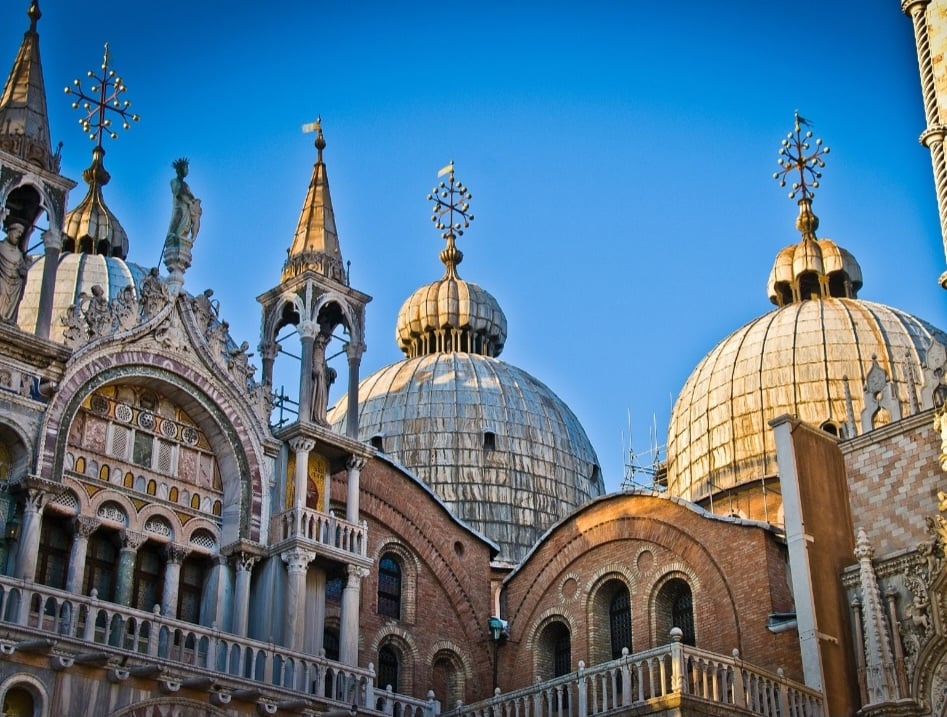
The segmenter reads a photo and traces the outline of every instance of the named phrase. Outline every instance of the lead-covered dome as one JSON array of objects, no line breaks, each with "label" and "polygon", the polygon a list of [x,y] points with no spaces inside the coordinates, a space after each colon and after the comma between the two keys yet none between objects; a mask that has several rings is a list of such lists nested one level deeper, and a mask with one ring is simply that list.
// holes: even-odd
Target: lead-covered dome
[{"label": "lead-covered dome", "polygon": [[[438,494],[455,515],[502,546],[501,559],[519,561],[550,526],[589,499],[604,493],[604,484],[595,451],[577,417],[554,392],[527,372],[494,358],[467,352],[436,352],[388,365],[361,381],[359,388],[359,438],[372,443],[419,476]],[[341,401],[332,415],[333,425],[345,426],[345,408]]]},{"label": "lead-covered dome", "polygon": [[[406,359],[383,368],[360,382],[358,438],[370,442],[425,480],[456,516],[501,545],[500,560],[520,561],[548,528],[586,501],[604,493],[604,483],[595,451],[575,414],[551,389],[526,372],[497,359],[506,339],[507,322],[499,303],[489,292],[458,277],[457,266],[464,257],[454,242],[473,218],[468,212],[470,194],[454,177],[452,164],[442,172],[451,175],[428,197],[436,202],[433,218],[447,244],[440,257],[446,268],[444,277],[415,291],[400,308],[395,337]],[[338,402],[329,419],[338,431],[346,424],[346,402]],[[440,221],[450,213],[450,222]]]}]

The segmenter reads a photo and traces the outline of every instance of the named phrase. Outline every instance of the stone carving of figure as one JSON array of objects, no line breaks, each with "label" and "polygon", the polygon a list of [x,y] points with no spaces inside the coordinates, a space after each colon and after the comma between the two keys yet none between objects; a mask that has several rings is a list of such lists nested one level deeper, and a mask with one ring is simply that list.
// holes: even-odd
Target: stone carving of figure
[{"label": "stone carving of figure", "polygon": [[229,354],[228,368],[234,376],[237,381],[246,384],[254,370],[249,364],[248,359],[252,354],[248,353],[249,345],[245,340],[240,346],[230,351]]},{"label": "stone carving of figure", "polygon": [[222,361],[224,352],[226,347],[229,328],[229,324],[225,321],[215,323],[209,326],[206,332],[206,337],[208,344],[208,349],[216,360]]},{"label": "stone carving of figure", "polygon": [[214,290],[208,288],[202,293],[193,298],[192,303],[192,308],[198,323],[198,327],[202,334],[206,332],[211,320],[217,317],[219,309],[219,303],[211,299]]},{"label": "stone carving of figure", "polygon": [[189,164],[187,158],[178,158],[172,165],[176,172],[176,177],[171,181],[172,201],[172,215],[164,249],[165,260],[167,261],[169,253],[182,248],[189,250],[193,244],[200,226],[200,218],[202,211],[200,201],[194,197],[185,179],[189,170]]},{"label": "stone carving of figure", "polygon": [[316,338],[312,376],[312,394],[311,417],[313,422],[326,425],[326,418],[329,388],[334,382],[337,376],[335,369],[329,367],[325,359],[325,349],[330,337],[320,333]]},{"label": "stone carving of figure", "polygon": [[7,229],[6,239],[0,245],[0,321],[11,323],[16,321],[17,309],[21,299],[25,283],[28,265],[19,244],[24,232],[24,227],[19,224],[11,224]]},{"label": "stone carving of figure", "polygon": [[135,326],[138,320],[139,314],[138,302],[135,296],[133,286],[125,286],[121,291],[119,295],[112,303],[112,308],[116,318],[119,330],[126,330]]},{"label": "stone carving of figure", "polygon": [[153,267],[149,272],[142,282],[140,293],[141,297],[141,315],[143,320],[147,321],[157,314],[169,301],[169,293],[167,287],[160,277],[157,267]]},{"label": "stone carving of figure", "polygon": [[940,432],[941,446],[941,452],[939,457],[939,461],[943,470],[947,471],[947,407],[939,409],[935,414],[934,423],[934,429]]},{"label": "stone carving of figure", "polygon": [[88,336],[88,329],[81,314],[80,306],[78,302],[69,306],[61,319],[61,323],[65,327],[63,332],[64,338],[68,346],[75,348],[79,346]]},{"label": "stone carving of figure", "polygon": [[94,338],[108,335],[113,329],[113,317],[110,305],[102,287],[96,284],[92,286],[92,296],[85,309],[85,315],[90,335]]}]

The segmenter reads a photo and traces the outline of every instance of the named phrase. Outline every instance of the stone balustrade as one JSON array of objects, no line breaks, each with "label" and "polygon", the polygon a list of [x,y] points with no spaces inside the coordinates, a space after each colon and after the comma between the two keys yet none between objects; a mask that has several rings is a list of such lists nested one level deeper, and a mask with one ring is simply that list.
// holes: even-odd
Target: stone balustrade
[{"label": "stone balustrade", "polygon": [[[271,687],[305,694],[310,698],[349,706],[353,704],[375,709],[374,670],[344,665],[327,659],[292,651],[280,646],[241,637],[213,629],[110,603],[93,596],[77,595],[37,584],[0,576],[0,625],[32,638],[39,636],[51,639],[66,653],[101,653],[162,667],[180,679],[192,671],[198,674],[214,674],[259,683],[260,687]],[[398,699],[416,710],[425,708],[427,701],[398,695]],[[16,641],[3,641],[0,651],[11,652],[17,649]]]},{"label": "stone balustrade", "polygon": [[308,508],[293,508],[277,514],[272,517],[270,525],[270,542],[274,545],[294,538],[339,551],[344,554],[366,557],[367,553],[367,526],[364,522],[360,524],[353,523],[332,514]]},{"label": "stone balustrade", "polygon": [[783,677],[746,664],[735,651],[732,657],[718,655],[681,644],[679,635],[672,631],[672,642],[668,645],[632,655],[625,650],[619,659],[589,667],[580,662],[576,672],[466,706],[459,705],[444,717],[589,717],[622,708],[635,708],[637,713],[647,712],[647,702],[675,695],[686,696],[747,711],[762,717],[822,717],[823,698],[820,693]]}]

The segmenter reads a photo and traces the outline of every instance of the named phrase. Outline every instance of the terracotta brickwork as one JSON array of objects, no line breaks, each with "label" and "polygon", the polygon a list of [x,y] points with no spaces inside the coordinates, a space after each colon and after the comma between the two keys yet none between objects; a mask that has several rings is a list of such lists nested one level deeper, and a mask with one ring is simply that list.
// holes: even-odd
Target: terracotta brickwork
[{"label": "terracotta brickwork", "polygon": [[[416,479],[382,459],[369,460],[360,475],[360,517],[368,522],[369,534],[368,554],[376,559],[376,566],[361,584],[359,665],[378,664],[378,649],[389,643],[400,658],[398,692],[423,698],[431,688],[446,710],[456,697],[468,702],[489,696],[492,667],[488,622],[491,615],[490,574],[491,545],[454,519],[430,490]],[[378,614],[378,559],[387,552],[396,555],[403,568],[401,620]],[[345,472],[333,476],[332,500],[345,501]]]},{"label": "terracotta brickwork", "polygon": [[670,579],[683,580],[692,591],[695,645],[727,655],[737,648],[745,659],[772,669],[782,667],[792,679],[801,674],[796,631],[774,634],[767,629],[768,615],[793,611],[784,548],[774,534],[759,524],[714,517],[675,499],[642,494],[617,494],[594,501],[557,526],[505,583],[511,639],[500,651],[501,688],[505,691],[531,684],[536,674],[546,678],[551,668],[550,656],[543,651],[546,626],[555,621],[569,626],[571,637],[571,670],[581,661],[591,665],[608,657],[608,618],[601,613],[606,601],[595,598],[598,590],[617,580],[627,586],[630,595],[633,653],[669,642],[667,630],[659,628],[659,592]]},{"label": "terracotta brickwork", "polygon": [[844,457],[848,482],[852,518],[855,528],[864,527],[869,533],[876,555],[881,556],[908,549],[915,549],[920,542],[930,539],[925,518],[937,514],[937,492],[944,488],[944,475],[936,459],[940,452],[940,437],[933,427],[933,411],[927,411],[839,444]]}]

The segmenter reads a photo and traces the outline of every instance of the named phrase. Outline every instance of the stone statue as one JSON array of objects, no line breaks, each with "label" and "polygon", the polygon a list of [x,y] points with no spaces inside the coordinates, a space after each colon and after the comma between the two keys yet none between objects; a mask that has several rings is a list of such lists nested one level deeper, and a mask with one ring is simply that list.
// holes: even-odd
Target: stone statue
[{"label": "stone statue", "polygon": [[168,289],[164,282],[160,279],[158,268],[153,266],[142,282],[140,293],[141,299],[141,315],[143,320],[147,321],[157,314],[169,301],[169,294]]},{"label": "stone statue", "polygon": [[17,310],[21,299],[26,279],[28,265],[19,244],[25,230],[21,224],[11,224],[7,229],[6,239],[0,245],[0,321],[13,324],[16,320]]},{"label": "stone statue", "polygon": [[110,304],[101,285],[92,285],[92,296],[89,300],[85,310],[85,315],[90,335],[94,338],[105,336],[111,333],[113,326],[113,317]]},{"label": "stone statue", "polygon": [[331,336],[321,333],[315,337],[313,361],[312,380],[311,420],[315,423],[327,425],[326,416],[327,412],[329,388],[337,376],[337,372],[328,365],[325,358],[325,348],[330,340]]},{"label": "stone statue", "polygon": [[138,300],[136,299],[133,286],[124,286],[117,298],[112,301],[112,309],[117,321],[118,326],[118,330],[124,331],[132,328],[137,324],[139,316],[139,311]]},{"label": "stone statue", "polygon": [[217,318],[219,310],[219,303],[211,299],[214,292],[209,288],[192,299],[192,308],[198,323],[198,327],[202,334],[206,332],[211,320]]},{"label": "stone statue", "polygon": [[228,368],[236,380],[245,384],[247,383],[254,370],[249,364],[248,359],[252,354],[248,353],[249,345],[245,340],[240,346],[230,351],[229,354]]},{"label": "stone statue", "polygon": [[189,250],[196,238],[200,223],[200,218],[202,211],[200,201],[194,197],[185,179],[189,170],[189,161],[185,158],[179,158],[173,162],[172,166],[176,172],[176,178],[171,180],[172,202],[172,215],[168,233],[165,244],[165,251],[185,247]]},{"label": "stone statue", "polygon": [[215,360],[222,361],[224,352],[226,347],[229,329],[229,324],[225,321],[211,324],[208,328],[205,335],[208,343],[208,348]]},{"label": "stone statue", "polygon": [[88,329],[82,317],[79,303],[77,302],[68,307],[65,314],[61,318],[61,322],[64,327],[63,335],[68,346],[76,348],[83,343],[88,336]]}]

